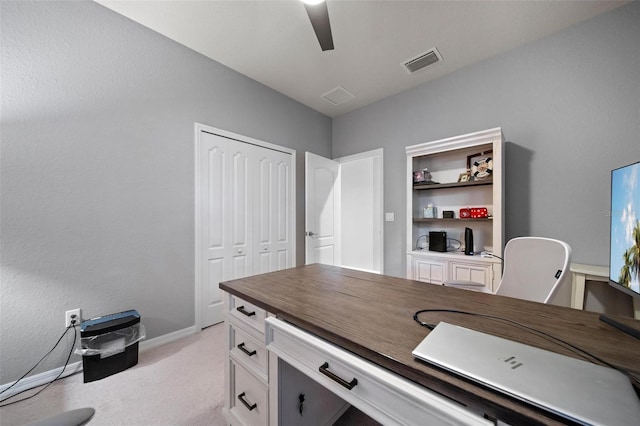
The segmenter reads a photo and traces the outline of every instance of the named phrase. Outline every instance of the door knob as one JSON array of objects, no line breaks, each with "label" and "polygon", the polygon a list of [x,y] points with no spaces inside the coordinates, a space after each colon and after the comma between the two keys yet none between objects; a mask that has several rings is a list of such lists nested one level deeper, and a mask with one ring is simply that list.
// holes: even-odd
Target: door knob
[{"label": "door knob", "polygon": [[314,237],[312,236],[316,235],[315,233],[311,231],[308,231],[304,234],[307,236]]}]

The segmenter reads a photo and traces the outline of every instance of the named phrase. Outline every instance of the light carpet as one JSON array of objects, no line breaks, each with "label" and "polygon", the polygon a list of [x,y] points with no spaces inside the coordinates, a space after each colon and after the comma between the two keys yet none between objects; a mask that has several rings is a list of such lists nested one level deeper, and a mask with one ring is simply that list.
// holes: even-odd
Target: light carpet
[{"label": "light carpet", "polygon": [[[0,408],[0,426],[20,425],[65,411],[85,407],[92,407],[97,411],[89,426],[129,425],[133,426],[170,425],[209,425],[216,426],[226,424],[222,412],[224,393],[224,358],[225,352],[223,324],[218,324],[192,336],[140,353],[138,365],[98,381],[83,384],[83,374],[79,373],[55,382],[39,395],[23,402]],[[25,397],[26,393],[15,398]]]}]

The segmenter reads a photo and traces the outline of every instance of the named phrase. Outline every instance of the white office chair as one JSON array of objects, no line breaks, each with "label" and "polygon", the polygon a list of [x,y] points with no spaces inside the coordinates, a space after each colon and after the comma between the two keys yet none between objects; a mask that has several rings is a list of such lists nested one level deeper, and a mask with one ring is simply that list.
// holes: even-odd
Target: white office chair
[{"label": "white office chair", "polygon": [[[501,282],[495,294],[543,303],[551,303],[564,306],[570,306],[571,289],[568,283],[570,277],[571,247],[564,242],[554,239],[538,237],[518,237],[510,240],[505,247],[503,273]],[[469,289],[485,289],[471,282],[448,282],[444,285]]]}]

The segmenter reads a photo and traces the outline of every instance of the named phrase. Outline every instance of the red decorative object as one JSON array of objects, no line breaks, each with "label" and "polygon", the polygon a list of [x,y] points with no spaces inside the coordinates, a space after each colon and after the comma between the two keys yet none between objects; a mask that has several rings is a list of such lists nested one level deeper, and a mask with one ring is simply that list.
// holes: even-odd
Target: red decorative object
[{"label": "red decorative object", "polygon": [[470,217],[473,218],[487,218],[488,216],[488,212],[487,208],[483,207],[479,207],[475,208],[471,208],[470,211]]},{"label": "red decorative object", "polygon": [[470,218],[471,216],[471,209],[467,208],[461,208],[459,212],[459,218]]}]

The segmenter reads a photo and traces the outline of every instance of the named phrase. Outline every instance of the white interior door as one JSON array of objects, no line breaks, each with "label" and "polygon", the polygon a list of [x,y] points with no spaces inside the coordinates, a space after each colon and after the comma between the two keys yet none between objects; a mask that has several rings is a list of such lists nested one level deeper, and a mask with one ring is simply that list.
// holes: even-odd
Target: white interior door
[{"label": "white interior door", "polygon": [[305,202],[306,216],[306,263],[322,263],[379,273],[383,273],[383,149],[379,149],[332,160],[306,152],[305,186],[306,194]]},{"label": "white interior door", "polygon": [[306,151],[305,156],[305,239],[305,264],[318,263],[333,265],[340,265],[340,163]]}]

